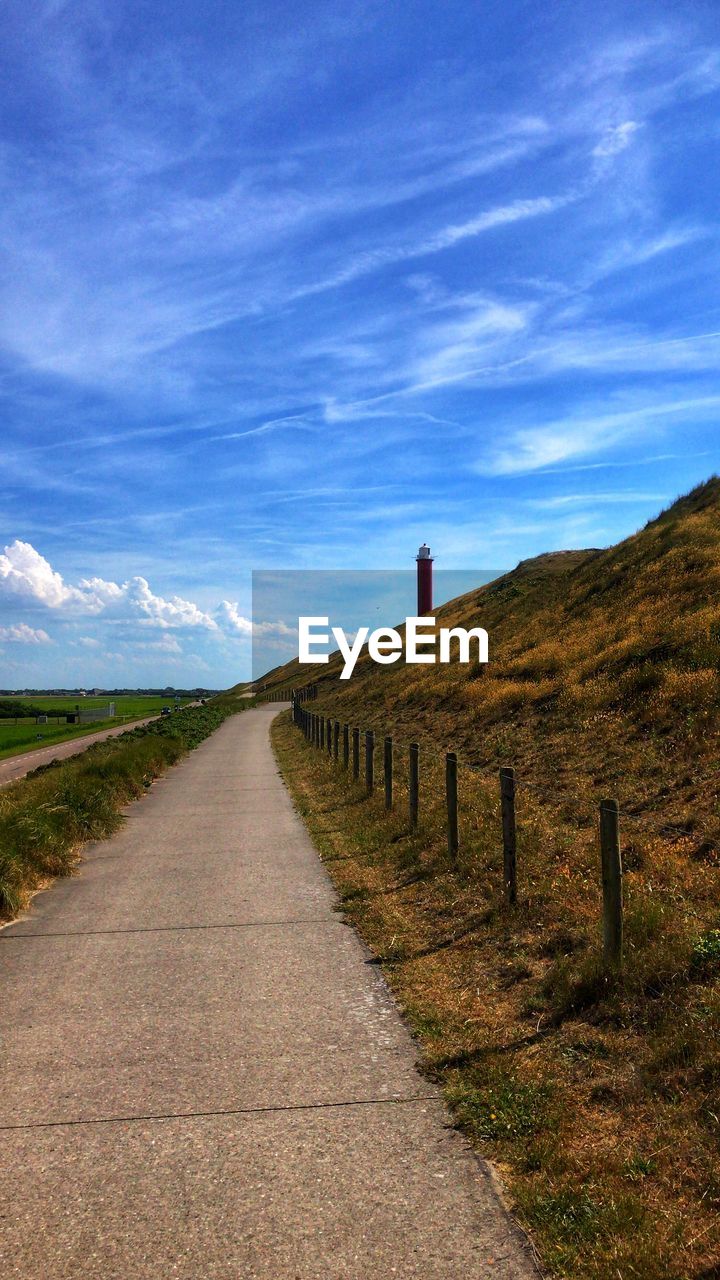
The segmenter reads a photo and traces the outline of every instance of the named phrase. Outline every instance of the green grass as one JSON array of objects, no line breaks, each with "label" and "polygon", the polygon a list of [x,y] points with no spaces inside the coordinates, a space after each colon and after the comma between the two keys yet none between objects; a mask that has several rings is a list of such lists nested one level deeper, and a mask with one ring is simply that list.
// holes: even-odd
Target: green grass
[{"label": "green grass", "polygon": [[[37,706],[39,712],[58,715],[58,721],[38,725],[34,718],[20,718],[17,724],[12,719],[0,719],[0,759],[81,737],[134,720],[159,714],[163,706],[174,706],[174,701],[161,697],[146,697],[129,695],[111,699],[104,697],[78,699],[74,697],[38,697],[13,699],[25,709],[29,705]],[[110,701],[115,701],[116,717],[81,725],[68,725],[63,717],[76,709],[89,710],[106,707]],[[186,705],[189,699],[184,699],[181,705]]]},{"label": "green grass", "polygon": [[172,716],[131,728],[124,734],[91,746],[81,756],[43,766],[0,791],[0,916],[8,920],[24,907],[30,895],[54,876],[70,874],[78,862],[83,842],[111,835],[122,823],[121,808],[141,795],[152,781],[220,726],[227,716],[246,709],[251,702],[222,696],[205,707],[187,707]]}]

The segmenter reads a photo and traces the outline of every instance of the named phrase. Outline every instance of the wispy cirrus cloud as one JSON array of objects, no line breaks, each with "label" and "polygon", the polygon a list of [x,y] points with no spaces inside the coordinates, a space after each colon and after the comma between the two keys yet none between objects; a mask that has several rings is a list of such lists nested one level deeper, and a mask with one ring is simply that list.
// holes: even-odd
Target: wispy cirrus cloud
[{"label": "wispy cirrus cloud", "polygon": [[593,156],[602,158],[613,157],[623,151],[631,144],[633,136],[643,126],[636,121],[628,120],[607,129],[603,136],[593,149]]},{"label": "wispy cirrus cloud", "polygon": [[[503,564],[561,540],[610,541],[652,508],[653,494],[688,486],[715,464],[718,328],[714,287],[720,260],[713,165],[720,57],[716,26],[700,9],[691,19],[662,2],[650,20],[612,2],[602,11],[581,0],[570,17],[542,12],[519,44],[520,4],[512,0],[490,24],[478,23],[469,0],[450,15],[413,6],[319,5],[304,28],[273,3],[263,10],[189,3],[162,14],[145,5],[141,22],[124,1],[84,0],[69,11],[60,0],[29,0],[21,15],[8,11],[4,32],[6,109],[0,129],[0,385],[5,556],[0,561],[0,625],[34,627],[51,617],[53,645],[14,646],[30,663],[72,655],[74,678],[101,683],[112,653],[142,663],[143,681],[171,661],[191,679],[191,655],[233,681],[248,638],[247,569],[252,566],[380,563],[411,555],[416,540],[435,539],[442,555]],[[613,482],[595,517],[582,505],[600,467],[616,467],[626,486]]]},{"label": "wispy cirrus cloud", "polygon": [[387,267],[440,253],[492,229],[549,214],[561,209],[577,197],[573,194],[564,194],[517,201],[485,210],[464,222],[445,226],[413,243],[401,244],[366,250],[325,278],[302,286],[291,294],[291,301],[338,288]]},{"label": "wispy cirrus cloud", "polygon": [[591,492],[564,494],[546,498],[530,498],[526,500],[526,506],[541,511],[563,511],[574,508],[608,504],[635,505],[641,503],[653,503],[658,504],[667,501],[667,493],[652,492],[632,490],[600,491],[595,490]]},{"label": "wispy cirrus cloud", "polygon": [[676,399],[665,403],[649,402],[642,406],[609,413],[598,412],[597,407],[585,413],[575,413],[570,417],[545,424],[515,430],[507,444],[476,464],[478,472],[493,476],[524,474],[546,468],[571,458],[581,457],[599,449],[606,450],[621,441],[631,438],[646,439],[665,422],[680,421],[688,415],[716,418],[720,405],[720,395],[713,394],[691,400]]}]

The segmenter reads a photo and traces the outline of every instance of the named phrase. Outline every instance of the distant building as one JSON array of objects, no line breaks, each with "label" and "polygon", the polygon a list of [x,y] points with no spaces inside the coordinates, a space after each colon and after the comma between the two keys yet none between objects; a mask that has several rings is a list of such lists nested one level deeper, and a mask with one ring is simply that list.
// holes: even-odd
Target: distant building
[{"label": "distant building", "polygon": [[111,702],[105,707],[89,708],[68,713],[66,717],[66,722],[70,724],[84,724],[114,718],[116,714],[115,702]]}]

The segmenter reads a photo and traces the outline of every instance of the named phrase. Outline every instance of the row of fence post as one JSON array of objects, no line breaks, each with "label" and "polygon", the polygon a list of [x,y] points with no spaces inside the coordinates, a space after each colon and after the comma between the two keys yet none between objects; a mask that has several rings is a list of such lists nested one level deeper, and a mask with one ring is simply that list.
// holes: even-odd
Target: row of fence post
[{"label": "row of fence post", "polygon": [[[617,969],[622,965],[623,945],[623,902],[618,800],[612,799],[600,801],[599,824],[603,902],[603,955],[607,967]],[[342,737],[342,764],[356,782],[360,781],[361,729],[308,710],[299,699],[294,699],[292,713],[293,719],[311,745],[330,754],[336,761],[340,759],[339,743]],[[516,780],[514,768],[502,767],[499,772],[503,859],[503,896],[507,905],[512,908],[518,902],[517,868]],[[458,806],[458,758],[454,751],[445,754],[445,799],[448,856],[451,862],[456,862],[460,849]],[[415,830],[418,826],[420,806],[420,745],[412,742],[409,747],[408,780],[408,813],[410,829]],[[394,760],[393,737],[387,736],[383,740],[384,806],[388,812],[394,808]],[[369,729],[364,732],[365,789],[369,797],[375,788],[375,732]]]},{"label": "row of fence post", "polygon": [[318,695],[318,686],[314,684],[295,689],[277,689],[265,692],[261,690],[255,695],[258,701],[275,703],[284,702],[291,702],[293,707],[299,703],[315,700]]}]

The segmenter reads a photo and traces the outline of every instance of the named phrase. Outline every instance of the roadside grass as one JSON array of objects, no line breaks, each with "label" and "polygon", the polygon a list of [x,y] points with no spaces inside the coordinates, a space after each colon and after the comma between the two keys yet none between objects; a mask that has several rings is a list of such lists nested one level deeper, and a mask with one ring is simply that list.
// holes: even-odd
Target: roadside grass
[{"label": "roadside grass", "polygon": [[343,908],[375,953],[422,1047],[422,1069],[442,1086],[459,1127],[499,1169],[520,1220],[531,1233],[548,1274],[580,1280],[695,1280],[719,1274],[720,1256],[720,920],[715,861],[689,856],[695,842],[682,836],[634,833],[626,859],[626,968],[622,979],[609,979],[599,965],[600,886],[595,829],[587,814],[525,790],[519,805],[518,856],[520,901],[513,911],[502,904],[498,789],[475,774],[460,774],[461,851],[455,864],[448,859],[444,829],[442,755],[423,753],[420,827],[413,833],[407,825],[406,753],[395,754],[395,809],[383,811],[381,750],[376,755],[376,793],[370,799],[334,760],[312,748],[284,713],[273,725],[273,740],[281,770],[337,888]]},{"label": "roadside grass", "polygon": [[[78,698],[26,697],[2,700],[5,706],[14,701],[24,713],[30,705],[36,708],[36,713],[47,713],[51,720],[46,724],[37,724],[34,716],[21,715],[17,722],[9,716],[0,716],[0,760],[49,746],[83,737],[106,729],[121,726],[126,720],[136,720],[158,715],[164,705],[174,706],[174,702],[162,697],[122,696],[115,698]],[[79,706],[81,710],[94,710],[108,706],[108,701],[114,701],[117,716],[83,725],[68,725],[63,718]],[[186,705],[189,699],[183,699],[182,706]]]},{"label": "roadside grass", "polygon": [[55,876],[71,874],[78,862],[83,842],[110,836],[122,823],[121,807],[142,795],[157,777],[217,729],[227,716],[246,709],[248,702],[222,695],[206,707],[188,707],[167,718],[133,728],[118,737],[91,745],[82,755],[40,767],[19,781],[0,790],[0,920],[9,920],[25,907],[31,894]]}]

